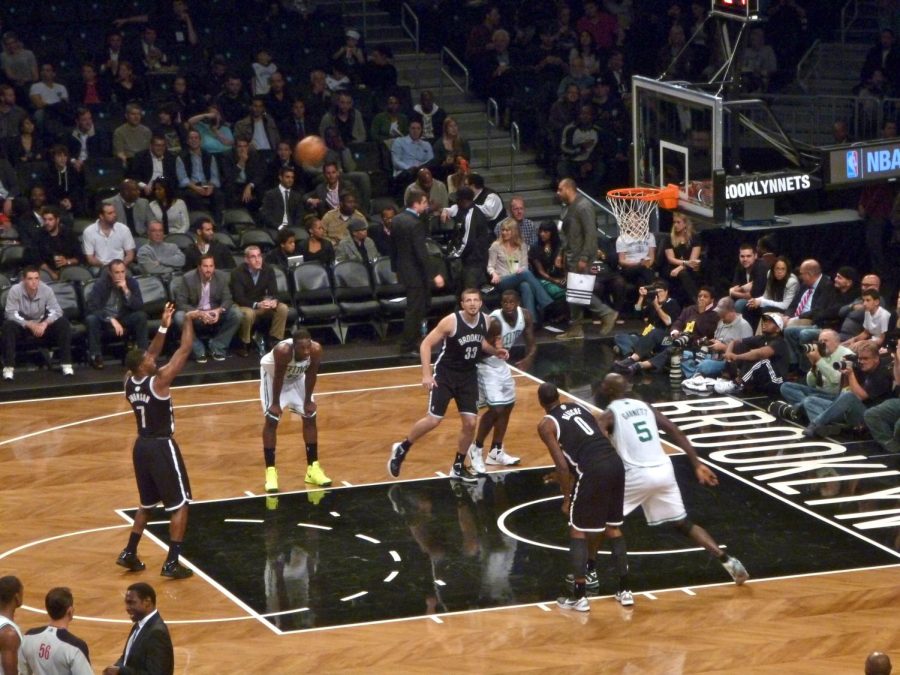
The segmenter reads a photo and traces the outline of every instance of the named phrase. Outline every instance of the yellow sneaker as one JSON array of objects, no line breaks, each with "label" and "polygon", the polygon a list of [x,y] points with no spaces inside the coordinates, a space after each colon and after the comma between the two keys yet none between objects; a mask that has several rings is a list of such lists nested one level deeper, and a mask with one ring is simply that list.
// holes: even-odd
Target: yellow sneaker
[{"label": "yellow sneaker", "polygon": [[318,505],[325,497],[329,493],[325,490],[312,490],[307,492],[307,498],[309,503],[314,505]]},{"label": "yellow sneaker", "polygon": [[268,493],[278,492],[278,473],[276,467],[272,466],[266,468],[265,489]]},{"label": "yellow sneaker", "polygon": [[270,511],[274,511],[278,509],[279,503],[279,497],[276,495],[270,495],[266,497],[265,501],[266,505],[266,509]]},{"label": "yellow sneaker", "polygon": [[305,482],[311,484],[322,486],[329,486],[332,482],[330,478],[323,471],[318,461],[311,463],[308,467],[305,478]]}]

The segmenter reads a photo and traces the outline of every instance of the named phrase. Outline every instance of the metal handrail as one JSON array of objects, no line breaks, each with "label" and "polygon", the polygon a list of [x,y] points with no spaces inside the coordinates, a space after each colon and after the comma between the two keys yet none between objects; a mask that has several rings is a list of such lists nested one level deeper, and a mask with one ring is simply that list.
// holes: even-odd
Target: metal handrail
[{"label": "metal handrail", "polygon": [[[439,88],[440,96],[439,100],[443,100],[444,76],[462,93],[467,95],[469,91],[470,75],[469,70],[461,60],[447,47],[443,47],[440,54],[440,69],[441,75]],[[461,86],[454,77],[453,73],[448,70],[445,64],[445,55],[451,61],[464,73],[464,84]]]},{"label": "metal handrail", "polygon": [[[418,17],[409,4],[404,2],[401,6],[401,27],[414,42],[415,53],[417,57],[420,52],[420,23]],[[414,85],[417,90],[420,84],[420,59],[416,58],[414,72]],[[407,17],[410,17],[413,23],[412,30],[407,24]]]},{"label": "metal handrail", "polygon": [[499,126],[499,107],[497,101],[491,97],[487,99],[486,110],[486,132],[487,138],[486,161],[486,166],[488,169],[492,168],[492,151],[491,147],[493,134],[493,130]]},{"label": "metal handrail", "polygon": [[[846,36],[849,29],[859,16],[859,7],[858,0],[848,0],[841,9],[840,34],[842,46],[846,41]],[[847,16],[852,10],[852,15],[848,18]]]},{"label": "metal handrail", "polygon": [[808,91],[807,79],[803,77],[803,70],[809,60],[811,62],[814,55],[816,57],[815,64],[809,68],[809,73],[812,74],[818,66],[819,58],[819,48],[821,44],[821,39],[816,39],[804,54],[799,61],[796,68],[796,80],[803,91]]},{"label": "metal handrail", "polygon": [[[599,232],[609,239],[618,236],[618,226],[614,212],[608,207],[587,193],[582,188],[577,188],[577,193],[581,195],[589,201],[595,208],[595,226]],[[616,228],[611,232],[607,232],[600,224],[600,212],[604,217],[604,226],[608,226],[611,221],[616,224]]]},{"label": "metal handrail", "polygon": [[514,163],[516,155],[520,150],[521,146],[520,129],[517,122],[512,122],[510,126],[510,160],[509,164],[510,172],[510,192],[514,192],[516,189],[516,173],[514,169]]}]

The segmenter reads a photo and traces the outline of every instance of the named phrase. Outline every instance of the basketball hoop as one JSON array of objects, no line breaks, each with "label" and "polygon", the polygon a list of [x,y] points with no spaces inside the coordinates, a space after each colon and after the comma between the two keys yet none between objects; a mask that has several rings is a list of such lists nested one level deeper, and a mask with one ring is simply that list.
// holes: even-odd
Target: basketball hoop
[{"label": "basketball hoop", "polygon": [[641,187],[637,188],[621,188],[608,191],[607,196],[607,201],[617,220],[621,234],[636,239],[643,239],[649,231],[649,217],[658,206],[670,210],[677,208],[678,203],[679,187],[674,184],[670,184],[664,188]]}]

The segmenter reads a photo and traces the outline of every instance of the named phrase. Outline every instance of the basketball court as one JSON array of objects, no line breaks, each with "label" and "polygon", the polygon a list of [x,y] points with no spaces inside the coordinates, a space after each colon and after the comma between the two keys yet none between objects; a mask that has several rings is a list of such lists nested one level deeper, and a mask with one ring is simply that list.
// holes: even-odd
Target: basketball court
[{"label": "basketball court", "polygon": [[[555,608],[568,567],[566,530],[557,487],[545,484],[549,458],[534,429],[542,414],[536,399],[537,377],[518,374],[519,400],[510,423],[506,447],[523,458],[521,467],[497,471],[473,486],[453,484],[444,476],[452,460],[458,423],[454,415],[412,449],[399,480],[389,480],[385,468],[389,448],[425,410],[418,366],[323,374],[317,387],[321,462],[336,484],[327,490],[306,490],[299,419],[290,419],[280,429],[278,461],[283,492],[275,499],[264,495],[257,382],[175,387],[176,431],[195,491],[184,555],[197,574],[187,581],[166,581],[155,573],[164,558],[168,531],[163,515],[150,526],[139,550],[148,570],[132,576],[113,563],[127,536],[136,496],[130,460],[134,421],[121,393],[0,404],[2,474],[0,572],[18,574],[25,584],[26,605],[16,615],[21,627],[40,625],[43,593],[53,585],[69,585],[77,599],[74,632],[88,641],[96,670],[114,661],[121,651],[130,624],[122,606],[123,589],[135,579],[152,583],[174,638],[178,673],[297,672],[298,663],[326,672],[518,672],[585,666],[604,672],[855,672],[867,652],[900,648],[895,624],[900,558],[897,462],[868,446],[833,443],[804,447],[795,428],[778,423],[750,401],[722,398],[666,401],[684,397],[657,388],[651,398],[692,437],[722,481],[715,490],[698,486],[682,456],[673,457],[689,512],[749,567],[751,582],[736,588],[716,561],[666,531],[651,531],[636,513],[625,524],[637,602],[630,612],[612,600],[612,576],[604,573],[590,615],[574,617]],[[592,341],[576,347],[542,346],[536,371],[580,394],[606,362],[608,347]]]}]

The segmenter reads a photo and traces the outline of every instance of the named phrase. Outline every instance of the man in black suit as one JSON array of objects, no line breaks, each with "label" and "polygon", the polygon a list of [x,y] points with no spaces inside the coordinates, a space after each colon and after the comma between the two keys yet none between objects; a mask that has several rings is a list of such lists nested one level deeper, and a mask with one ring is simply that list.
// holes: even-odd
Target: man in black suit
[{"label": "man in black suit", "polygon": [[128,173],[128,177],[136,181],[144,197],[152,199],[152,186],[154,181],[160,178],[165,178],[173,184],[176,182],[176,160],[175,155],[167,151],[167,143],[164,137],[154,135],[151,140],[149,149],[137,153],[131,161]]},{"label": "man in black suit", "polygon": [[429,207],[427,195],[420,189],[414,186],[407,191],[404,211],[393,218],[391,230],[391,254],[392,268],[398,276],[398,281],[405,286],[407,294],[407,306],[401,339],[401,354],[414,358],[419,359],[419,353],[417,348],[422,322],[426,317],[430,306],[430,287],[429,280],[433,279],[434,284],[438,289],[444,286],[444,278],[439,274],[433,274],[425,244],[425,232],[420,217]]},{"label": "man in black suit", "polygon": [[295,179],[295,171],[289,167],[285,167],[279,170],[279,185],[265,193],[259,213],[262,224],[271,229],[280,229],[302,225],[304,212],[304,200],[301,192],[293,190]]},{"label": "man in black suit", "polygon": [[315,210],[321,219],[328,211],[339,207],[340,201],[340,194],[345,190],[346,184],[341,177],[341,171],[336,162],[327,161],[323,164],[322,171],[323,181],[317,184],[313,190],[305,195],[307,208]]},{"label": "man in black suit", "polygon": [[65,139],[69,151],[71,163],[77,171],[82,171],[84,162],[90,159],[106,158],[112,156],[112,143],[110,135],[106,132],[96,129],[93,122],[92,112],[87,108],[79,108],[76,114],[76,123],[74,128]]},{"label": "man in black suit", "polygon": [[262,252],[258,246],[252,245],[245,248],[244,263],[231,272],[230,287],[235,304],[242,315],[239,331],[241,346],[236,354],[244,358],[248,357],[254,326],[258,323],[265,322],[269,324],[269,337],[268,344],[260,343],[260,356],[284,338],[289,307],[277,299],[278,290],[275,272],[271,266],[264,263]]},{"label": "man in black suit", "polygon": [[202,256],[196,269],[185,274],[181,283],[175,291],[176,312],[174,317],[176,325],[181,329],[189,313],[198,312],[194,322],[195,333],[192,347],[195,360],[199,363],[207,363],[207,352],[201,334],[209,335],[209,350],[215,362],[225,360],[228,347],[241,322],[241,313],[233,303],[229,285],[229,276],[227,272],[217,270],[213,256],[207,254]]},{"label": "man in black suit", "polygon": [[172,675],[174,671],[174,650],[168,628],[156,608],[156,592],[149,584],[139,582],[129,586],[125,595],[125,609],[134,624],[121,657],[114,664],[104,669],[103,675],[138,675],[143,673],[157,675]]},{"label": "man in black suit", "polygon": [[280,119],[278,128],[282,138],[290,142],[292,146],[311,133],[315,133],[316,128],[311,126],[308,118],[306,114],[306,107],[303,99],[296,99],[291,106],[290,113],[287,117]]},{"label": "man in black suit", "polygon": [[803,289],[797,292],[792,302],[785,312],[787,319],[784,330],[784,337],[790,351],[790,362],[792,366],[802,365],[800,344],[814,341],[822,324],[822,320],[826,318],[826,310],[833,304],[836,292],[832,281],[828,276],[823,274],[820,263],[813,259],[808,259],[799,264],[798,275]]}]

